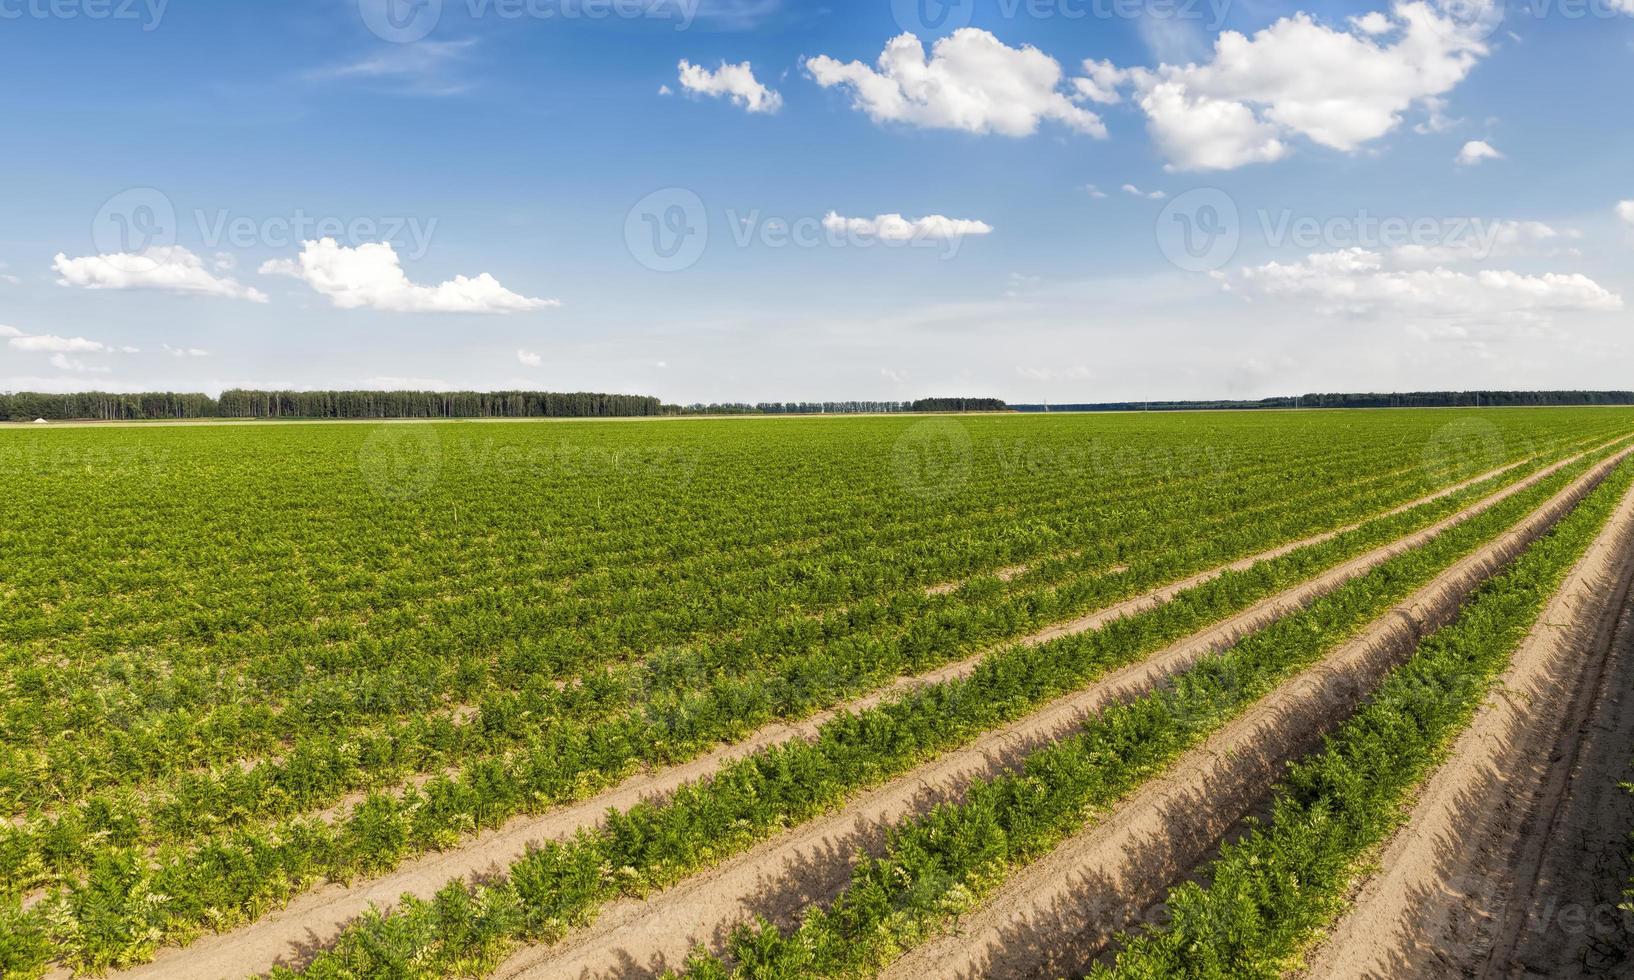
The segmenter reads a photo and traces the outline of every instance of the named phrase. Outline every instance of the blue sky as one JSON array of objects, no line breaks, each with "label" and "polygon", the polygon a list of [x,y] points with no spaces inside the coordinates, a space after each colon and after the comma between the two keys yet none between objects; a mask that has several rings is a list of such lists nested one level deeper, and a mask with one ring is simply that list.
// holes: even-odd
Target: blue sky
[{"label": "blue sky", "polygon": [[910,397],[947,392],[1054,401],[1263,395],[1314,389],[1629,387],[1628,306],[1634,292],[1634,152],[1634,0],[1278,5],[1242,0],[1009,0],[794,3],[783,0],[449,0],[416,11],[407,0],[294,0],[276,5],[190,0],[0,0],[0,79],[9,95],[0,142],[0,389],[219,389],[230,386],[532,388],[641,391],[676,401]]}]

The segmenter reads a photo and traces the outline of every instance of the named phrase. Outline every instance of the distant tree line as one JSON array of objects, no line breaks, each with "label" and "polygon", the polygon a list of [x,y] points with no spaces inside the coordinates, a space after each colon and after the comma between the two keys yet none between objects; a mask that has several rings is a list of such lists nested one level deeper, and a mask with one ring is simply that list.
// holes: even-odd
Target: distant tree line
[{"label": "distant tree line", "polygon": [[0,394],[0,420],[147,420],[213,418],[293,419],[480,418],[579,418],[709,414],[845,414],[1006,410],[1003,401],[987,398],[932,398],[909,402],[848,401],[668,406],[656,398],[638,395],[523,391],[479,392],[390,391],[270,391],[231,389],[216,399],[201,393],[144,393]]},{"label": "distant tree line", "polygon": [[664,414],[660,400],[648,396],[590,393],[559,393],[528,391],[470,392],[394,391],[257,391],[233,389],[223,392],[219,402],[219,416],[234,418],[304,418],[335,419],[378,418],[494,418],[650,416]]},{"label": "distant tree line", "polygon": [[0,419],[12,421],[31,421],[38,418],[53,420],[105,420],[180,419],[214,417],[219,414],[217,401],[204,394],[163,392],[126,394],[91,392],[64,394],[25,393],[0,394]]},{"label": "distant tree line", "polygon": [[1010,407],[1017,412],[1165,411],[1315,408],[1387,408],[1612,405],[1634,405],[1634,391],[1441,391],[1436,392],[1380,393],[1316,393],[1251,400],[1168,401],[1061,404],[1018,404]]},{"label": "distant tree line", "polygon": [[880,414],[941,412],[979,412],[1008,411],[1005,401],[991,398],[926,398],[913,401],[860,401],[763,403],[700,403],[681,406],[666,406],[674,414],[697,415],[861,414]]}]

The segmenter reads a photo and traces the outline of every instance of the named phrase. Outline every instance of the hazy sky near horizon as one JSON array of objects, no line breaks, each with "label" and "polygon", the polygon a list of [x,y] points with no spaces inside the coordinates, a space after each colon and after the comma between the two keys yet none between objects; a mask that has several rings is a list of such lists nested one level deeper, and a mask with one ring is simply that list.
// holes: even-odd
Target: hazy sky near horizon
[{"label": "hazy sky near horizon", "polygon": [[994,395],[1018,402],[1262,396],[1311,390],[1633,387],[1634,212],[1634,0],[1442,0],[1287,5],[1248,0],[295,0],[275,5],[176,0],[0,0],[0,78],[9,94],[0,150],[0,390],[396,387],[634,391],[682,402]]}]

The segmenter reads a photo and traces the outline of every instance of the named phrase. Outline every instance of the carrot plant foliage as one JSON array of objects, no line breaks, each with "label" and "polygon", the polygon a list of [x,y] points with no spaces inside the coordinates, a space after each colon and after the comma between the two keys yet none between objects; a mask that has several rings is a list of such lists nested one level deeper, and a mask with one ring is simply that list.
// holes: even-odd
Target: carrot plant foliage
[{"label": "carrot plant foliage", "polygon": [[[453,888],[433,903],[440,926],[428,935],[405,916],[379,919],[378,951],[435,944],[449,969],[476,969],[507,943],[570,929],[609,895],[658,886],[1096,676],[1358,551],[1426,524],[1562,456],[1601,445],[1631,427],[1627,412],[1544,410],[607,422],[149,426],[0,429],[0,974],[36,976],[54,964],[91,971],[142,963],[163,947],[251,922],[320,884],[388,873],[410,857],[465,844],[480,830],[592,795],[643,768],[683,762],[770,722],[801,719],[888,684],[987,650],[1004,651],[973,678],[883,706],[867,725],[847,715],[817,743],[830,755],[766,754],[676,798],[710,814],[735,813],[734,780],[821,761],[811,786],[722,826],[684,815],[622,814],[607,828],[620,849],[610,878],[588,842],[552,877],[513,877],[514,893]],[[1362,529],[1230,577],[1108,631],[1036,649],[1014,645],[1021,636],[1277,545],[1358,522]],[[1384,511],[1513,462],[1519,467],[1453,496],[1380,521]]]}]

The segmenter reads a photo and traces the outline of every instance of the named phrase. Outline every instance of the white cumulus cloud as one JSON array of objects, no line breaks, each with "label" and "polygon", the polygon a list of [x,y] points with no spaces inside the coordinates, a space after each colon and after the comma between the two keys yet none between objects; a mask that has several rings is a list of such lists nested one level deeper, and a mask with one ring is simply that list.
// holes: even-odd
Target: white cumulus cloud
[{"label": "white cumulus cloud", "polygon": [[879,215],[872,218],[846,218],[831,210],[823,219],[824,228],[833,233],[895,242],[957,239],[969,235],[986,235],[994,230],[984,221],[950,218],[940,215],[932,215],[910,220],[897,213]]},{"label": "white cumulus cloud", "polygon": [[921,41],[910,32],[890,39],[873,68],[857,61],[842,62],[823,54],[806,60],[806,70],[821,87],[848,89],[854,105],[878,123],[897,122],[924,127],[1021,137],[1035,133],[1043,121],[1053,121],[1092,136],[1104,137],[1107,130],[1099,117],[1077,103],[1101,93],[1080,87],[1069,93],[1062,90],[1064,71],[1055,60],[1032,46],[1009,48],[988,31],[964,27],[936,41],[928,59]]},{"label": "white cumulus cloud", "polygon": [[1292,264],[1274,262],[1241,270],[1244,284],[1266,297],[1288,297],[1311,302],[1323,313],[1349,315],[1384,313],[1439,317],[1500,318],[1560,311],[1609,312],[1623,309],[1622,298],[1581,273],[1528,275],[1508,270],[1457,271],[1443,267],[1394,269],[1382,253],[1359,248],[1312,254]]},{"label": "white cumulus cloud", "polygon": [[1478,140],[1472,140],[1465,143],[1456,157],[1456,163],[1462,166],[1470,166],[1478,164],[1486,160],[1503,158],[1503,154],[1486,141]]},{"label": "white cumulus cloud", "polygon": [[679,63],[679,82],[686,91],[714,97],[725,97],[752,113],[775,113],[782,107],[782,96],[759,82],[755,77],[750,62],[746,61],[739,64],[729,64],[723,61],[719,67],[712,71],[683,59]]},{"label": "white cumulus cloud", "polygon": [[1619,202],[1615,208],[1615,214],[1624,222],[1634,226],[1634,200],[1625,200]]},{"label": "white cumulus cloud", "polygon": [[182,246],[152,247],[140,253],[119,253],[71,258],[60,252],[55,256],[54,265],[61,284],[101,290],[151,289],[183,294],[217,296],[266,303],[269,297],[258,290],[241,284],[232,278],[213,274],[201,258]]},{"label": "white cumulus cloud", "polygon": [[522,349],[517,349],[517,357],[519,362],[528,367],[541,367],[543,360],[542,355],[536,352],[532,352]]},{"label": "white cumulus cloud", "polygon": [[[1443,103],[1436,101],[1459,84],[1487,51],[1479,18],[1453,17],[1437,3],[1411,0],[1395,3],[1388,15],[1377,12],[1351,19],[1348,30],[1328,26],[1303,13],[1285,17],[1251,36],[1229,30],[1218,35],[1210,59],[1182,65],[1164,64],[1156,68],[1117,69],[1093,60],[1083,65],[1089,80],[1075,82],[1087,95],[1104,94],[1109,85],[1129,84],[1148,119],[1149,131],[1174,170],[1218,170],[1277,160],[1290,152],[1289,138],[1298,135],[1330,149],[1350,152],[1393,131],[1414,105],[1434,110]],[[1460,0],[1465,4],[1489,5],[1497,0]]]},{"label": "white cumulus cloud", "polygon": [[342,246],[330,237],[317,241],[306,241],[297,259],[270,260],[259,269],[263,275],[283,275],[302,280],[341,309],[367,308],[395,312],[428,312],[505,314],[535,310],[560,305],[557,300],[530,298],[508,290],[486,272],[473,278],[461,275],[433,287],[410,282],[391,243],[367,243],[355,248]]}]

